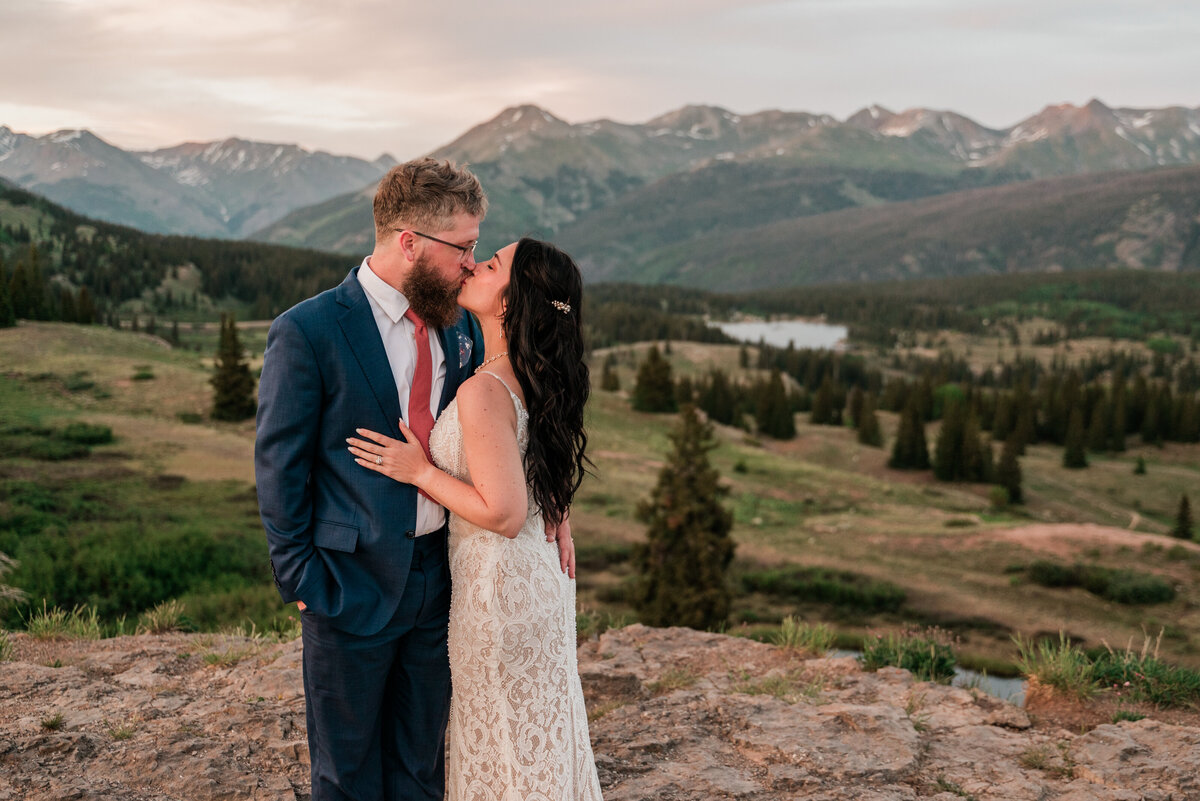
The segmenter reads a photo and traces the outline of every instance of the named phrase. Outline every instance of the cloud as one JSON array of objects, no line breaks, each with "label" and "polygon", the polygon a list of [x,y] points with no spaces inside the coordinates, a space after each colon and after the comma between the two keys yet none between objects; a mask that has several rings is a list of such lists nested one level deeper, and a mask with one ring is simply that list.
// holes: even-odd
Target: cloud
[{"label": "cloud", "polygon": [[1149,0],[1136,7],[1119,0],[1006,0],[610,0],[604,3],[527,0],[509,3],[346,0],[335,4],[313,0],[5,0],[4,26],[0,31],[0,72],[9,77],[0,104],[0,123],[31,132],[86,126],[123,147],[144,147],[238,135],[372,157],[386,150],[402,158],[430,151],[508,106],[532,101],[573,122],[605,117],[636,123],[690,102],[721,105],[743,114],[774,107],[846,115],[867,104],[952,108],[994,126],[1009,125],[1048,103],[1102,97],[1106,102],[1149,105],[1198,102],[1193,77],[1200,72],[1196,41],[1200,10],[1184,2]]}]

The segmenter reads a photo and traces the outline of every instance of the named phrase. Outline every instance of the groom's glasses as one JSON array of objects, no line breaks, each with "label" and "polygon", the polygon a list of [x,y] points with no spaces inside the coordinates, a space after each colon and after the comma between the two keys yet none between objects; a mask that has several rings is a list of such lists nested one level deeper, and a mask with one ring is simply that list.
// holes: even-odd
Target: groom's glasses
[{"label": "groom's glasses", "polygon": [[471,257],[475,250],[478,242],[472,242],[468,245],[460,245],[411,229],[405,229],[397,228],[393,229],[400,232],[407,230],[416,235],[429,240],[454,248],[460,252],[460,261],[466,261]]}]

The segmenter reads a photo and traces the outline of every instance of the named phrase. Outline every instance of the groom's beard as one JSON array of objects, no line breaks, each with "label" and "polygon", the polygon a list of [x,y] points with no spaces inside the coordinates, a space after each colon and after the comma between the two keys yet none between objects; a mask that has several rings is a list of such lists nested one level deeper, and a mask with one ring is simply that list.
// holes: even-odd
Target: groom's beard
[{"label": "groom's beard", "polygon": [[456,303],[462,282],[462,275],[450,280],[446,279],[431,265],[430,259],[421,254],[414,263],[412,268],[402,282],[400,289],[408,301],[414,313],[430,327],[443,328],[450,326],[457,320],[460,310]]}]

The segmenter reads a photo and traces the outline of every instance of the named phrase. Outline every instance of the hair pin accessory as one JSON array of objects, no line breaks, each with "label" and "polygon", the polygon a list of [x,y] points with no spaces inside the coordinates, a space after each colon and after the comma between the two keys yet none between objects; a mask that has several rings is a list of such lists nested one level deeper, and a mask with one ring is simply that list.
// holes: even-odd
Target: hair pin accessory
[{"label": "hair pin accessory", "polygon": [[564,314],[569,314],[571,310],[570,304],[562,301],[554,300],[550,300],[551,305]]}]

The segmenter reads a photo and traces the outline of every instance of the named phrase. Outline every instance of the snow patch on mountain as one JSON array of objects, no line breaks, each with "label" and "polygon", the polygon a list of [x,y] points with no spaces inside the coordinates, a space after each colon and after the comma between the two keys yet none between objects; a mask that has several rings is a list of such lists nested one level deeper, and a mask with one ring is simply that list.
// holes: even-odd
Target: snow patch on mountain
[{"label": "snow patch on mountain", "polygon": [[84,131],[77,129],[72,130],[62,130],[51,134],[46,138],[50,141],[57,144],[67,144],[73,142],[82,138]]}]

